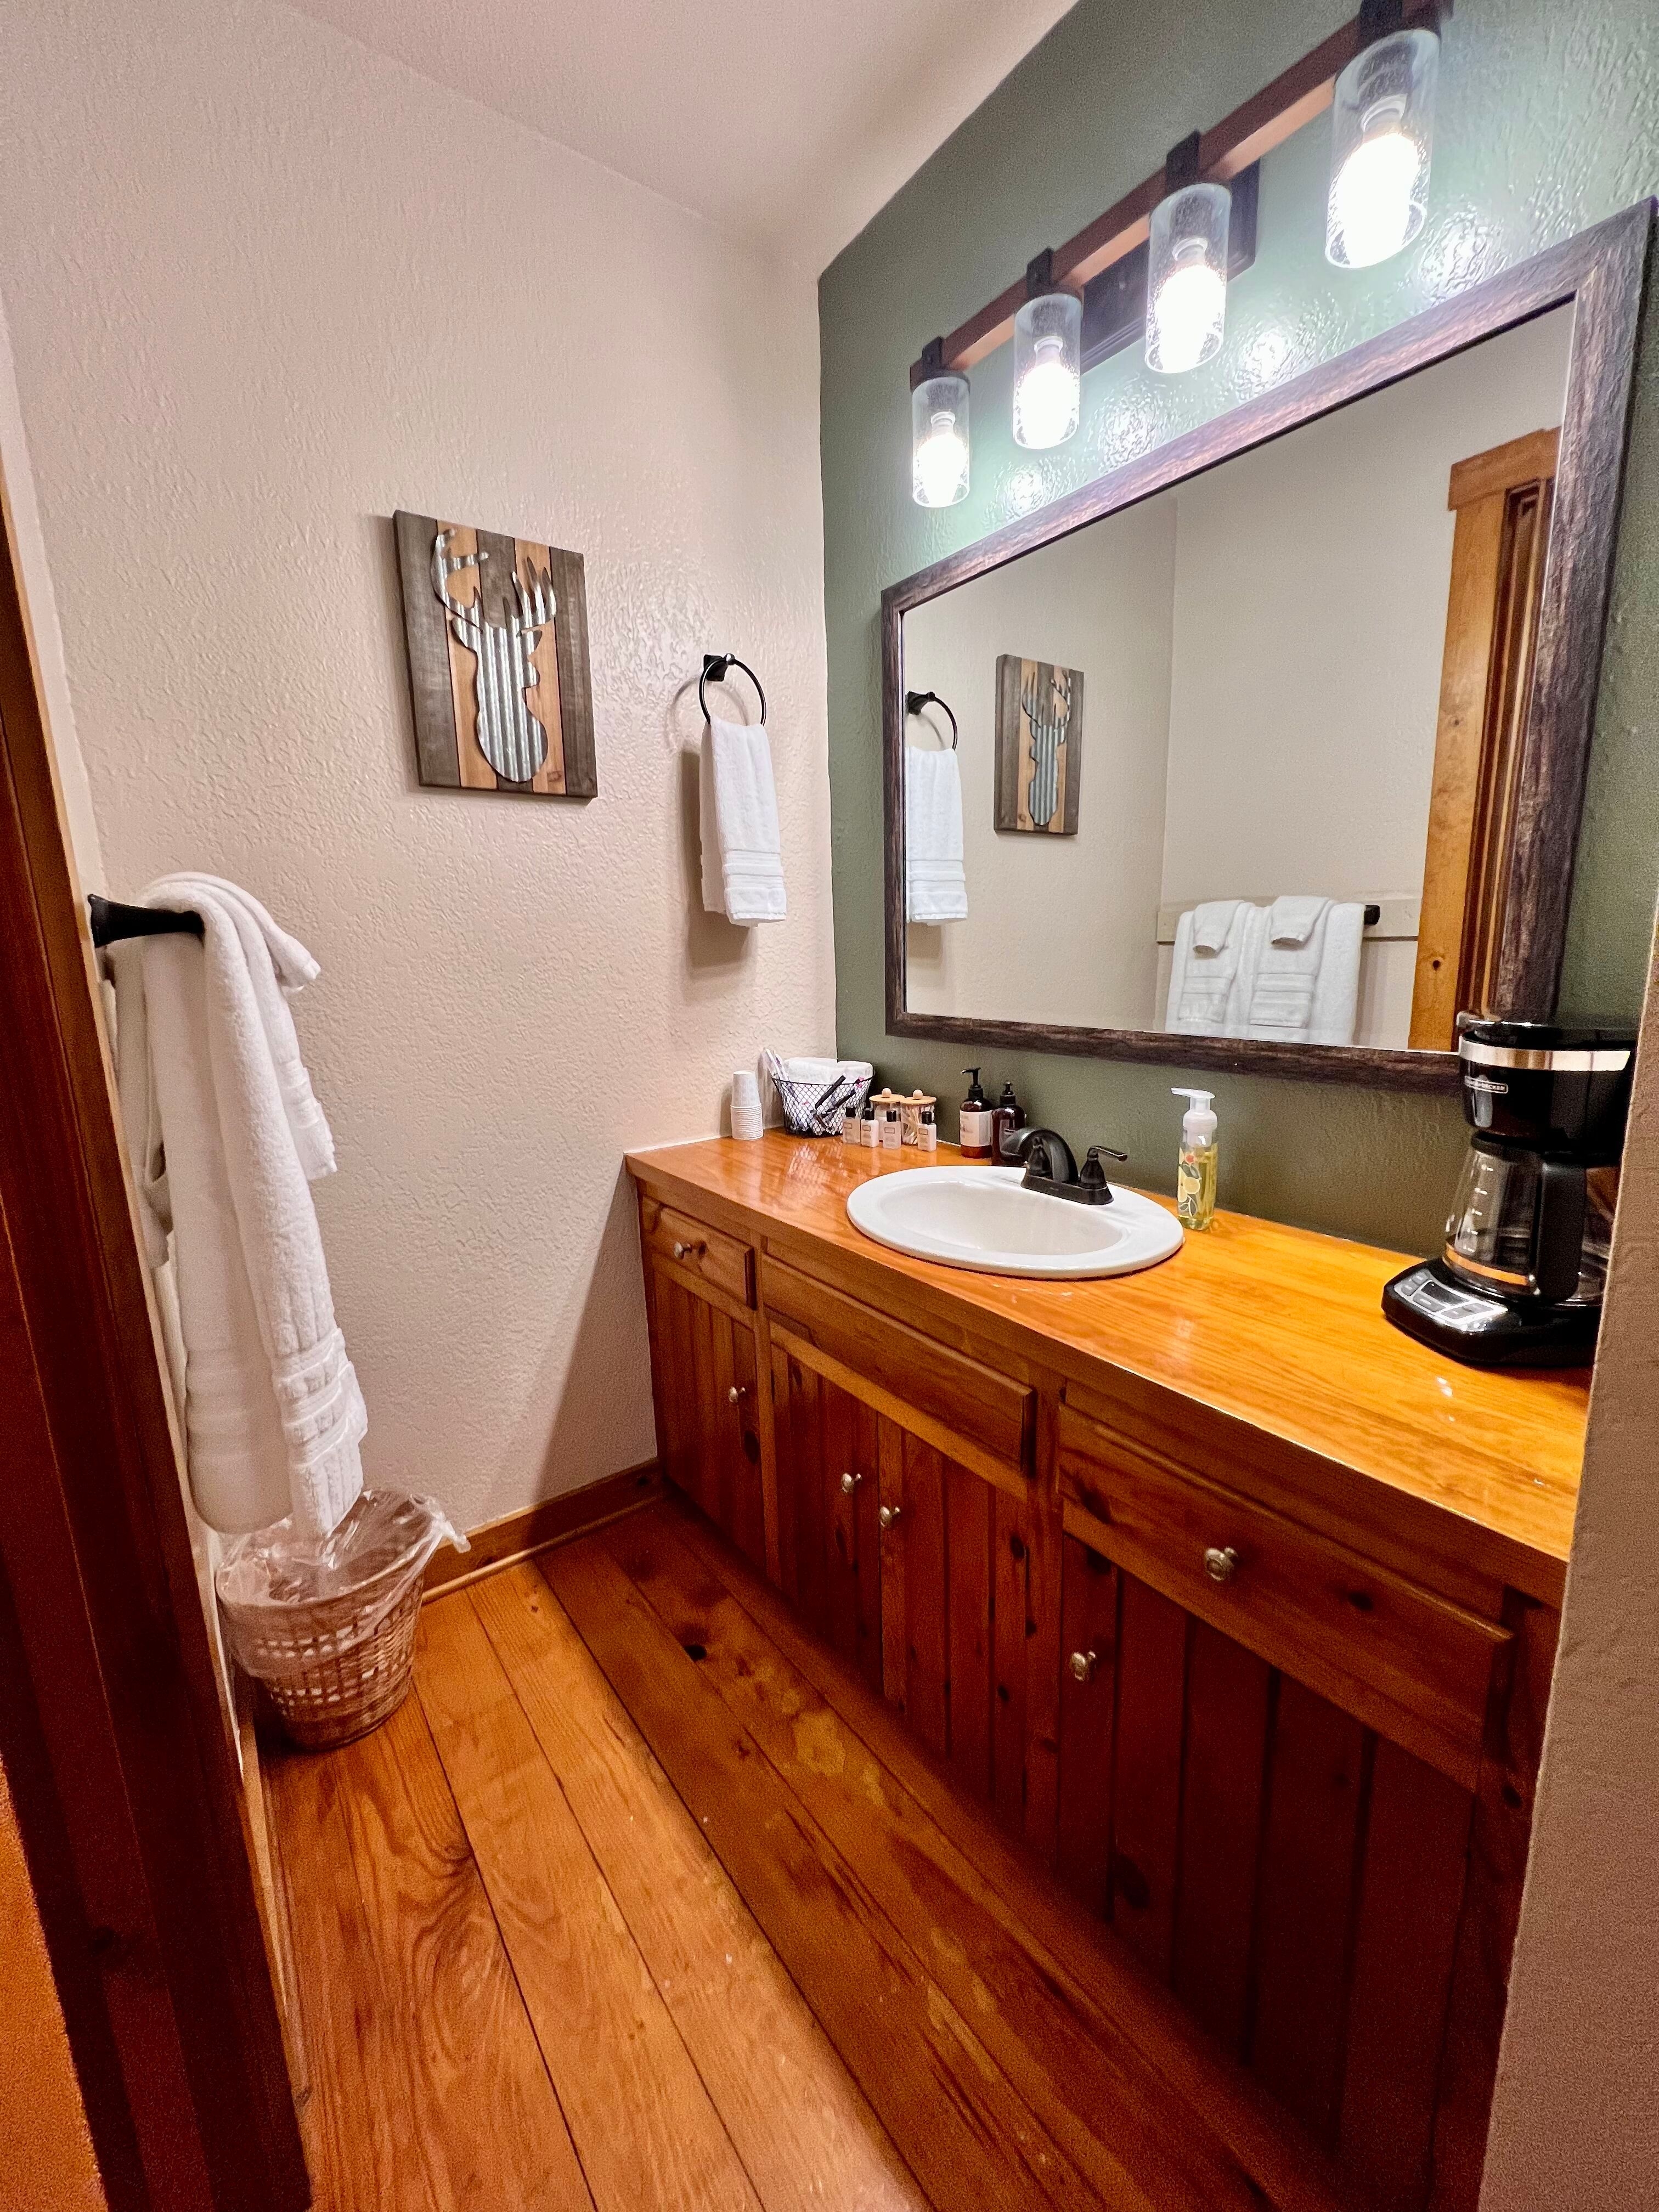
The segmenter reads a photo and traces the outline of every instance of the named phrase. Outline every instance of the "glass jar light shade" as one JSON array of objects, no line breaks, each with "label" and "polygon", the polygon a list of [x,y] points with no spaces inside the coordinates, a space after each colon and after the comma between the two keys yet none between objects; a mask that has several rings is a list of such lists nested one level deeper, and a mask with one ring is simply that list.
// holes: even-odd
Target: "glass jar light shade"
[{"label": "glass jar light shade", "polygon": [[1231,194],[1224,183],[1194,183],[1165,197],[1151,216],[1146,356],[1149,368],[1162,374],[1180,374],[1204,364],[1218,352],[1224,337]]},{"label": "glass jar light shade", "polygon": [[1334,92],[1332,162],[1328,207],[1326,258],[1339,267],[1365,267],[1389,258],[1415,240],[1425,222],[1439,45],[1437,34],[1425,27],[1392,33],[1363,50],[1338,76]]},{"label": "glass jar light shade", "polygon": [[969,488],[969,380],[958,374],[944,374],[920,381],[912,391],[913,466],[913,499],[924,507],[945,507],[966,498]]},{"label": "glass jar light shade", "polygon": [[1070,292],[1051,291],[1030,299],[1016,313],[1014,329],[1013,435],[1017,442],[1028,448],[1048,448],[1068,440],[1079,427],[1082,307],[1080,299]]}]

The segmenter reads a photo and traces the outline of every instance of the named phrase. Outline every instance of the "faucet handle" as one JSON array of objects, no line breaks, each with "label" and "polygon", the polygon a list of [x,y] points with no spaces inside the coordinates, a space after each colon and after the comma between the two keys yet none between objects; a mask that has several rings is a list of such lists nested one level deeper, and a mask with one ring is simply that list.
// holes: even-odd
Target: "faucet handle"
[{"label": "faucet handle", "polygon": [[1079,1178],[1080,1184],[1092,1190],[1106,1186],[1107,1179],[1102,1158],[1109,1158],[1120,1162],[1127,1160],[1127,1152],[1103,1144],[1096,1144],[1090,1146]]}]

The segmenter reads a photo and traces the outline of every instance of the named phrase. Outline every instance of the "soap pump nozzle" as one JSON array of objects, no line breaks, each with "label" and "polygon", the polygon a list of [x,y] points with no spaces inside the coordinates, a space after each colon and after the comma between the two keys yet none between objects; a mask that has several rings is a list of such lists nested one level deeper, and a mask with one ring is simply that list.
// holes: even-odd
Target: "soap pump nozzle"
[{"label": "soap pump nozzle", "polygon": [[1213,1092],[1199,1089],[1171,1085],[1172,1094],[1188,1098],[1192,1103],[1183,1117],[1182,1136],[1184,1143],[1202,1147],[1214,1139],[1218,1127],[1218,1118],[1212,1109]]}]

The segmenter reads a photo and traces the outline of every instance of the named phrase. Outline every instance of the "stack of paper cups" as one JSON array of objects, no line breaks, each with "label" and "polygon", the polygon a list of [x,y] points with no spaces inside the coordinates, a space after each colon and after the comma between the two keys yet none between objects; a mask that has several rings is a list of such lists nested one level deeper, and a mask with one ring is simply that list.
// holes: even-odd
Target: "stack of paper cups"
[{"label": "stack of paper cups", "polygon": [[763,1117],[756,1072],[738,1070],[733,1074],[731,1101],[732,1133],[734,1139],[747,1140],[759,1139],[763,1134]]}]

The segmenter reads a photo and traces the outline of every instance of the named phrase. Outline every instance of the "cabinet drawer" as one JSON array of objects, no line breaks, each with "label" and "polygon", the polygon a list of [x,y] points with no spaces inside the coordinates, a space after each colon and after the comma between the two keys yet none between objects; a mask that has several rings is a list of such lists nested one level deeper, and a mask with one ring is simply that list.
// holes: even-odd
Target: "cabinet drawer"
[{"label": "cabinet drawer", "polygon": [[914,1407],[969,1443],[962,1456],[973,1465],[981,1454],[1027,1473],[1035,1421],[1036,1391],[766,1256],[762,1262],[768,1313],[792,1334],[836,1358],[855,1376],[878,1385],[900,1403],[883,1408],[902,1421],[903,1407]]},{"label": "cabinet drawer", "polygon": [[674,1263],[719,1289],[745,1307],[754,1305],[753,1255],[749,1245],[720,1231],[696,1220],[643,1192],[641,1200],[641,1238],[647,1250]]},{"label": "cabinet drawer", "polygon": [[1067,1531],[1179,1605],[1471,1790],[1475,1784],[1494,1659],[1510,1638],[1506,1631],[1264,1507],[1179,1468],[1161,1464],[1064,1407],[1060,1417],[1060,1487]]}]

